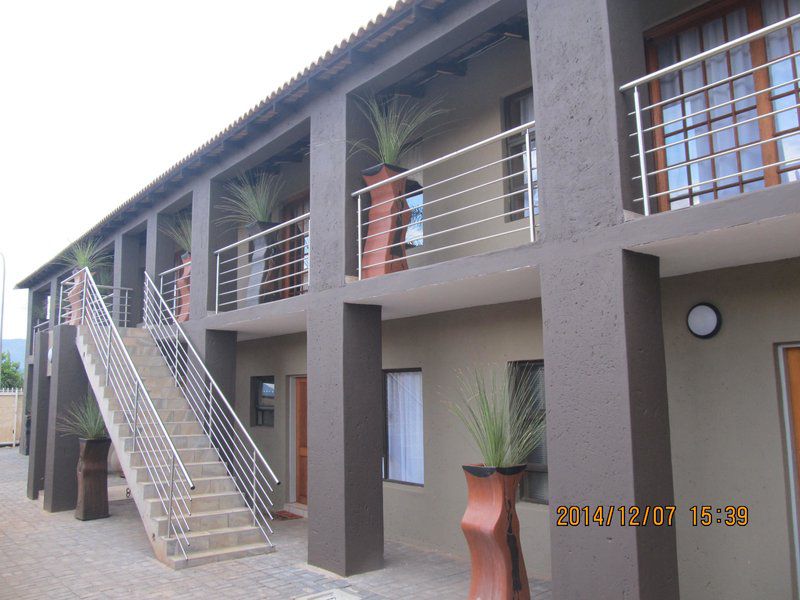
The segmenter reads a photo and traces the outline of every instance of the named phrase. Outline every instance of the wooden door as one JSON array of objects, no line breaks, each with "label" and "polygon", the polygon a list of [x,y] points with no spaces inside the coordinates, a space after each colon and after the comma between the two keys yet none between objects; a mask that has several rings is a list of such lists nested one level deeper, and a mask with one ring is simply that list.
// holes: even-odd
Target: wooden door
[{"label": "wooden door", "polygon": [[[800,470],[800,347],[792,347],[784,350],[785,354],[786,378],[786,383],[791,414],[793,437],[793,450],[795,458],[795,463]],[[800,480],[800,471],[797,476]]]},{"label": "wooden door", "polygon": [[295,400],[296,412],[295,416],[296,438],[296,501],[301,504],[307,504],[308,500],[308,464],[307,433],[307,377],[299,377],[295,379]]}]

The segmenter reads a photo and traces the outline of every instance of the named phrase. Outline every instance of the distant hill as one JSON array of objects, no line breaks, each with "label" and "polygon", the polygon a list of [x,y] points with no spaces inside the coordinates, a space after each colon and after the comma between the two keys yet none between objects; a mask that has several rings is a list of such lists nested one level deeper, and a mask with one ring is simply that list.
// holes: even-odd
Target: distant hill
[{"label": "distant hill", "polygon": [[25,347],[26,343],[25,339],[3,339],[2,347],[4,353],[9,352],[12,362],[18,362],[20,366],[20,370],[24,371]]}]

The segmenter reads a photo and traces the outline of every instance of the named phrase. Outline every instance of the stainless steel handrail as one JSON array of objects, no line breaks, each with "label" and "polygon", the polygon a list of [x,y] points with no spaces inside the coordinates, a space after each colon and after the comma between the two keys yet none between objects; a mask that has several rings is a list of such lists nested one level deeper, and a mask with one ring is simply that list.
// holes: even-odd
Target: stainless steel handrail
[{"label": "stainless steel handrail", "polygon": [[737,46],[754,40],[794,24],[800,22],[800,15],[795,15],[710,49],[661,69],[620,86],[619,91],[624,92],[672,73],[679,71],[716,55],[727,51]]},{"label": "stainless steel handrail", "polygon": [[175,380],[213,444],[217,449],[239,491],[248,503],[255,524],[261,531],[268,543],[272,545],[269,534],[274,533],[268,522],[273,517],[269,509],[274,504],[268,494],[274,490],[270,481],[279,484],[279,480],[214,379],[150,276],[145,273],[144,294],[144,319],[146,327],[153,337]]},{"label": "stainless steel handrail", "polygon": [[450,153],[427,162],[422,165],[412,168],[392,177],[374,184],[364,187],[350,194],[353,198],[396,181],[406,178],[414,174],[430,168],[459,156],[516,134],[535,129],[535,120],[530,122],[520,125]]},{"label": "stainless steel handrail", "polygon": [[[395,263],[402,262],[405,269],[414,260],[474,244],[495,240],[527,231],[528,241],[535,242],[537,237],[538,213],[534,195],[538,188],[536,177],[535,121],[531,121],[494,135],[357,190],[351,194],[357,201],[357,219],[358,279],[383,274]],[[435,181],[427,182],[409,191],[397,190],[388,198],[374,199],[369,192],[409,178],[416,174],[493,144],[506,143],[517,138],[520,148],[507,147],[488,160],[481,153],[470,159],[474,164],[457,163],[453,173],[435,173]],[[419,204],[412,206],[406,200],[417,196]],[[433,248],[421,248],[427,241],[435,242]],[[523,227],[511,226],[516,219],[523,223]],[[457,234],[455,239],[445,239],[446,234]],[[388,235],[391,239],[387,242],[380,239]],[[432,231],[424,230],[432,225]],[[521,178],[522,184],[514,183]]]},{"label": "stainless steel handrail", "polygon": [[73,307],[59,317],[62,324],[64,316],[69,316],[69,323],[86,327],[96,348],[99,358],[105,369],[106,385],[110,387],[119,403],[132,436],[132,452],[140,452],[146,469],[167,518],[167,538],[173,534],[182,553],[186,558],[186,548],[190,545],[187,535],[189,528],[187,518],[191,513],[191,491],[195,487],[193,481],[170,436],[136,368],[96,283],[88,269],[83,269],[61,282],[61,298],[71,303],[70,293],[80,294],[80,308],[76,315]]},{"label": "stainless steel handrail", "polygon": [[[215,250],[216,266],[215,312],[239,304],[250,305],[261,302],[263,298],[290,291],[302,294],[308,287],[308,280],[310,255],[303,253],[311,238],[311,224],[310,213],[306,212],[262,231]],[[241,247],[260,238],[264,238],[303,222],[308,224],[305,230],[267,244],[260,248],[245,252],[238,250],[232,257],[222,259],[224,253]],[[275,249],[288,244],[289,250],[275,252]],[[256,252],[264,252],[264,257],[254,260]],[[278,284],[280,289],[266,289],[272,284]],[[294,278],[300,278],[300,283],[292,283]],[[296,259],[291,256],[299,252],[300,256]],[[251,280],[246,286],[242,282],[247,279]],[[289,273],[281,273],[288,268]],[[246,264],[239,264],[246,259]]]},{"label": "stainless steel handrail", "polygon": [[651,168],[647,161],[657,152],[665,152],[669,148],[716,135],[723,131],[740,127],[748,123],[756,123],[763,119],[772,118],[779,113],[797,108],[797,104],[773,110],[766,114],[759,113],[754,117],[716,128],[708,127],[708,131],[667,142],[648,148],[645,136],[659,130],[666,132],[668,127],[680,125],[688,130],[694,118],[705,114],[705,118],[724,107],[734,107],[740,103],[800,82],[800,78],[783,81],[772,81],[769,86],[666,121],[646,124],[644,116],[669,103],[681,103],[685,98],[728,83],[734,80],[764,70],[771,73],[770,67],[781,62],[793,60],[798,52],[790,52],[737,73],[730,73],[727,77],[658,101],[644,104],[641,91],[643,86],[760,38],[800,23],[800,14],[794,15],[643,76],[619,87],[620,92],[632,91],[633,111],[628,114],[634,118],[634,131],[628,135],[636,140],[636,151],[630,156],[638,162],[638,174],[631,177],[635,182],[638,178],[642,197],[634,198],[634,202],[642,202],[644,216],[651,215],[651,200],[669,197],[669,202],[686,201],[695,205],[701,195],[710,194],[716,198],[715,188],[707,189],[703,187],[727,181],[735,182],[750,174],[764,173],[766,169],[775,169],[798,163],[798,157],[791,157],[747,169],[740,164],[737,171],[707,178],[702,181],[692,181],[691,176],[687,185],[672,186],[652,192],[650,178],[678,171],[727,155],[737,155],[741,152],[796,135],[791,132],[761,138],[754,142],[720,150],[714,150],[701,156],[692,157],[687,153],[687,158],[658,168]]}]

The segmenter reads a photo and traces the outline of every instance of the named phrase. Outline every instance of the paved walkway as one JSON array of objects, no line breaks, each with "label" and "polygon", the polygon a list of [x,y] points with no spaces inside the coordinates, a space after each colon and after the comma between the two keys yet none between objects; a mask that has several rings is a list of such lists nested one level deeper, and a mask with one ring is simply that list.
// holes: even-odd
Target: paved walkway
[{"label": "paved walkway", "polygon": [[[469,578],[469,564],[463,560],[387,540],[385,551],[386,569],[344,579],[306,565],[306,520],[276,522],[276,540],[279,549],[273,554],[212,564],[179,571],[172,570],[155,559],[132,500],[111,502],[111,518],[88,522],[76,521],[72,512],[48,513],[41,510],[41,503],[28,500],[25,496],[27,461],[16,449],[4,448],[0,450],[0,598],[27,599],[186,598],[212,598],[216,599],[257,598],[291,599],[324,592],[319,599],[449,599],[466,598]],[[549,583],[531,581],[534,600],[550,600]]]}]

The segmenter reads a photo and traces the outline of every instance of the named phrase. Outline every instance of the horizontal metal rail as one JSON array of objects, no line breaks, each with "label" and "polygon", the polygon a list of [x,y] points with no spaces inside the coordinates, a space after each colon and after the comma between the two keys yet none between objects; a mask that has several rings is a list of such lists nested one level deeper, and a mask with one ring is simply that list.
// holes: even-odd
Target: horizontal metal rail
[{"label": "horizontal metal rail", "polygon": [[[462,248],[492,240],[491,249],[498,244],[510,245],[504,238],[527,230],[530,243],[536,240],[538,206],[536,195],[538,191],[535,142],[535,122],[531,121],[495,135],[358,190],[351,195],[357,199],[357,222],[358,274],[361,279],[428,263],[429,257],[451,250],[459,249],[452,257],[463,255]],[[391,187],[391,183],[404,183],[415,174],[422,184],[413,188]],[[375,194],[382,188],[392,193]]]},{"label": "horizontal metal rail", "polygon": [[[779,150],[782,143],[790,138],[800,138],[800,132],[794,128],[781,129],[777,119],[782,114],[800,109],[797,99],[797,89],[800,77],[791,76],[780,80],[772,67],[800,56],[800,51],[787,51],[783,54],[714,81],[705,80],[702,85],[647,104],[643,100],[643,93],[652,83],[779,31],[792,35],[789,28],[800,23],[800,15],[794,15],[780,21],[675,63],[621,86],[620,92],[632,92],[634,128],[629,137],[636,139],[636,151],[629,156],[637,162],[638,172],[631,178],[641,186],[641,196],[633,202],[642,202],[644,215],[649,215],[653,209],[651,201],[662,201],[662,209],[674,207],[676,202],[687,202],[691,205],[698,204],[702,198],[718,198],[727,188],[737,188],[744,192],[746,185],[763,180],[765,186],[780,183],[784,171],[800,169],[800,154],[782,155]],[[729,98],[712,105],[708,92],[715,89],[729,90],[734,81],[753,76],[759,72],[765,72],[769,82],[741,95],[731,93]],[[761,163],[756,166],[746,165],[740,153],[757,150]],[[783,89],[790,90],[790,104],[783,106],[772,105],[773,94],[783,95]],[[745,125],[754,130],[755,141],[737,142]],[[705,93],[708,106],[701,108],[685,104],[689,98],[702,97]],[[678,107],[681,113],[663,121],[662,112],[667,107]],[[735,139],[719,148],[718,136],[723,134]],[[746,111],[755,114],[739,120],[738,114]],[[758,97],[768,98],[768,111]],[[718,162],[727,156],[727,163]]]},{"label": "horizontal metal rail", "polygon": [[144,295],[144,323],[154,339],[178,386],[213,445],[217,450],[238,490],[245,499],[253,517],[254,525],[258,527],[271,546],[270,534],[274,532],[269,524],[273,516],[271,510],[273,503],[269,495],[274,489],[271,485],[281,483],[242,423],[231,404],[222,392],[182,328],[168,304],[149,275],[145,274]]},{"label": "horizontal metal rail", "polygon": [[685,59],[625,84],[619,88],[622,93],[661,78],[666,75],[680,71],[717,55],[728,51],[740,45],[745,44],[800,22],[800,15],[795,15],[725,43],[691,57]]},{"label": "horizontal metal rail", "polygon": [[125,423],[130,430],[131,447],[123,450],[139,454],[167,520],[167,538],[175,536],[177,545],[184,557],[190,544],[187,534],[189,530],[188,517],[191,513],[191,494],[194,484],[151,397],[138,372],[111,315],[106,302],[88,269],[83,269],[61,283],[61,305],[67,307],[62,316],[62,322],[84,327],[105,370],[105,384],[111,391],[119,404]]},{"label": "horizontal metal rail", "polygon": [[310,212],[298,216],[225,246],[215,251],[216,265],[215,311],[235,309],[255,305],[265,301],[277,300],[306,292],[308,287],[310,252]]}]

